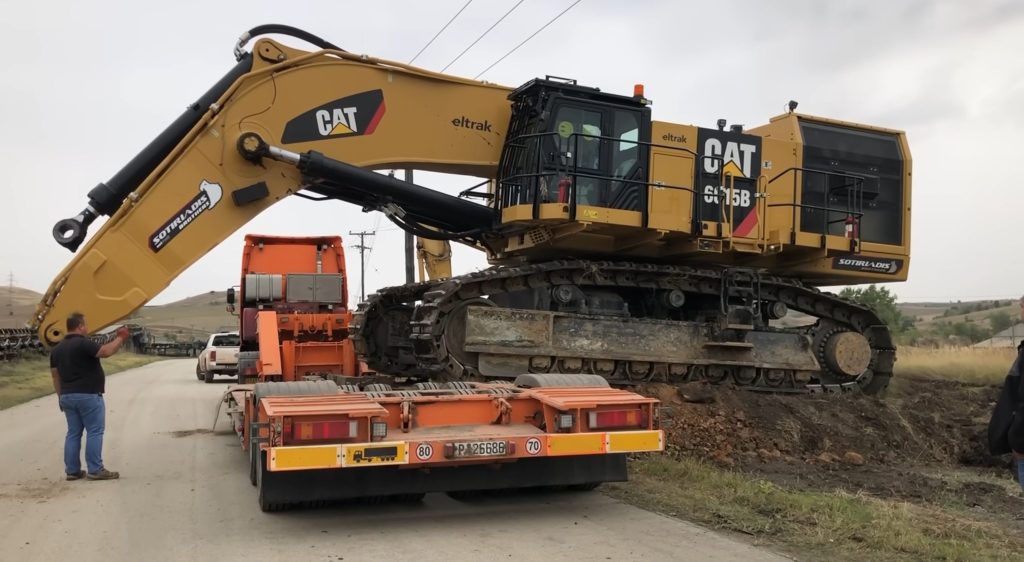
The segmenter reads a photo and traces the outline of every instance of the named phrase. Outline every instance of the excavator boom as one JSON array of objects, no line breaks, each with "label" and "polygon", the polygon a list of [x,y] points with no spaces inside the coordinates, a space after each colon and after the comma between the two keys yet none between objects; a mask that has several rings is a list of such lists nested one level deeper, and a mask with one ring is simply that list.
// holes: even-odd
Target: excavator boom
[{"label": "excavator boom", "polygon": [[[141,307],[208,251],[274,203],[304,190],[396,214],[401,221],[457,232],[478,230],[491,222],[491,212],[484,206],[370,172],[376,168],[414,167],[425,170],[493,177],[499,160],[509,109],[507,88],[425,71],[402,64],[331,50],[306,53],[263,38],[223,78],[116,175],[90,192],[88,207],[76,217],[59,222],[54,228],[56,240],[73,251],[83,242],[88,224],[102,213],[111,217],[56,277],[41,302],[33,322],[41,340],[51,346],[64,336],[64,319],[72,310],[87,314],[94,329],[101,329]],[[264,160],[259,166],[244,160],[237,146],[241,134],[257,133],[291,150],[306,151],[328,146],[345,156],[348,185],[325,183],[314,176],[304,177],[295,166]],[[335,163],[318,158],[311,165],[330,169]]]}]

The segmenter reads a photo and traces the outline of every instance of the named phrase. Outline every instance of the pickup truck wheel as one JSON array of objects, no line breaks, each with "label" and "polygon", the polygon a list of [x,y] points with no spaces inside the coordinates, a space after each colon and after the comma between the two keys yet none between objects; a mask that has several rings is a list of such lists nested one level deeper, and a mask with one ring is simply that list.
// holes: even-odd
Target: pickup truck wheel
[{"label": "pickup truck wheel", "polygon": [[204,378],[203,380],[207,383],[212,383],[214,380],[215,375],[212,371],[208,371],[204,373]]},{"label": "pickup truck wheel", "polygon": [[203,373],[200,368],[199,364],[197,362],[196,369],[196,374],[199,381],[203,381],[205,377]]}]

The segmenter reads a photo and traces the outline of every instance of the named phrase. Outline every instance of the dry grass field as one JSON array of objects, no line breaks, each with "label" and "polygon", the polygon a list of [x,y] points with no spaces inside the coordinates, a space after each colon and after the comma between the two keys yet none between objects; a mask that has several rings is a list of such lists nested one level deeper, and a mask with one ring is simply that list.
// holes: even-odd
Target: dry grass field
[{"label": "dry grass field", "polygon": [[971,348],[965,347],[933,349],[929,348],[899,347],[897,351],[897,360],[895,372],[896,377],[904,376],[950,380],[978,384],[1000,384],[1017,354],[1015,348]]},{"label": "dry grass field", "polygon": [[[47,356],[38,356],[10,362],[0,362],[0,409],[4,409],[33,399],[53,393],[53,389]],[[160,360],[162,357],[129,353],[121,353],[102,361],[105,373],[109,375]]]}]

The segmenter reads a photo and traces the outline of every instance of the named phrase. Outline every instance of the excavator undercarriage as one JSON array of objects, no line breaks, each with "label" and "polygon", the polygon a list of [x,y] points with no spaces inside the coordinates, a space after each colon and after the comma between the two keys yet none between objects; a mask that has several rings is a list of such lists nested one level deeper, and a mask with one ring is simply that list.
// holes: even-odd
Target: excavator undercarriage
[{"label": "excavator undercarriage", "polygon": [[[627,385],[653,381],[730,383],[759,390],[798,392],[862,390],[873,395],[888,386],[896,354],[889,330],[870,309],[788,279],[741,269],[717,269],[630,263],[565,260],[518,267],[495,268],[438,282],[411,284],[384,289],[368,298],[355,313],[352,330],[357,352],[376,370],[432,379],[473,380],[512,378],[522,373],[582,373],[602,375],[614,384]],[[783,317],[789,309],[817,318],[813,324],[787,328],[773,326],[771,320]]]}]

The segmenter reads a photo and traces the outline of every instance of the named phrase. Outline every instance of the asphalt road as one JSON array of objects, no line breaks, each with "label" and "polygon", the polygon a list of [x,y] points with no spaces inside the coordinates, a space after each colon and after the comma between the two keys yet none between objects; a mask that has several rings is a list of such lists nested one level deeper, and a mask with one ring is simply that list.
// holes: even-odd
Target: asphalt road
[{"label": "asphalt road", "polygon": [[25,561],[73,559],[110,562],[144,560],[309,560],[313,561],[394,560],[639,560],[776,561],[784,558],[699,527],[623,504],[596,492],[538,494],[457,501],[440,494],[430,494],[423,503],[344,506],[271,514],[261,513],[247,475],[247,463],[224,417],[210,433],[217,401],[227,384],[201,384],[194,376],[194,359],[160,362],[111,377],[107,383],[107,424],[104,459],[108,468],[122,472],[120,481],[63,481],[62,446],[65,424],[54,395],[0,412],[0,559]]}]

